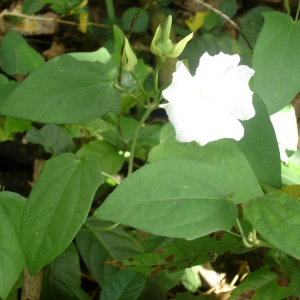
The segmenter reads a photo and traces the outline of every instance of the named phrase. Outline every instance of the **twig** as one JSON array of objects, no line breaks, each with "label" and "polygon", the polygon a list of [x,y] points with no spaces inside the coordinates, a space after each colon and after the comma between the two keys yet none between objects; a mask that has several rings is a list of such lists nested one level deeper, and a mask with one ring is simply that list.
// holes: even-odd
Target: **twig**
[{"label": "twig", "polygon": [[219,10],[215,8],[211,5],[204,2],[200,0],[193,0],[197,3],[203,6],[212,11],[227,21],[235,27],[236,29],[242,36],[246,42],[248,46],[252,51],[253,49],[253,48],[248,38],[247,37],[238,25],[226,15],[224,14]]},{"label": "twig", "polygon": [[[75,26],[79,26],[79,23],[72,21],[60,20],[62,19],[56,18],[51,18],[36,16],[28,15],[20,13],[14,12],[10,12],[6,9],[0,13],[0,19],[5,16],[12,16],[29,19],[31,20],[42,21],[60,23]],[[92,22],[88,22],[87,25],[88,26],[92,26],[104,28],[110,28],[110,26],[105,25]]]}]

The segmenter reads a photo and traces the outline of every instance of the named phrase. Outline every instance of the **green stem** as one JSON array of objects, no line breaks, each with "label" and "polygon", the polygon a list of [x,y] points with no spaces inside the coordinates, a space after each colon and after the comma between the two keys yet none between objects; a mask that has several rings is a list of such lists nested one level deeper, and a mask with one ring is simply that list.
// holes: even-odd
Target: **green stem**
[{"label": "green stem", "polygon": [[231,231],[225,231],[226,233],[231,235],[235,237],[242,238],[242,236]]},{"label": "green stem", "polygon": [[[246,42],[248,46],[252,51],[253,49],[253,48],[248,38],[247,37],[238,25],[226,15],[224,14],[219,10],[215,8],[211,5],[208,4],[203,1],[199,0],[195,0],[197,3],[203,6],[212,11],[227,21],[235,27],[236,29],[242,36]],[[284,0],[287,1],[289,0]]]},{"label": "green stem", "polygon": [[158,80],[158,76],[160,68],[161,68],[165,61],[165,58],[161,58],[160,62],[156,65],[156,67],[154,71],[154,91],[155,95],[154,104],[155,102],[158,106],[159,103],[158,103],[160,99],[159,100],[159,96],[160,92],[159,94]]},{"label": "green stem", "polygon": [[105,176],[111,179],[118,185],[120,184],[120,181],[119,181],[113,176],[107,173],[102,171],[101,173]]},{"label": "green stem", "polygon": [[242,227],[238,218],[237,217],[236,222],[237,224],[242,237],[242,240],[244,244],[247,248],[253,248],[253,245],[249,243],[248,242],[244,234]]},{"label": "green stem", "polygon": [[107,14],[108,12],[108,17],[110,25],[113,25],[115,21],[115,13],[114,9],[113,0],[105,0],[106,4]]},{"label": "green stem", "polygon": [[142,84],[134,72],[135,71],[130,71],[130,73],[134,79],[135,79],[139,86],[143,94],[146,98],[148,106],[150,104],[150,100]]},{"label": "green stem", "polygon": [[299,1],[296,14],[295,21],[297,21],[299,16],[300,6],[300,1]]},{"label": "green stem", "polygon": [[[134,95],[128,92],[123,88],[116,84],[113,84],[116,88],[130,96],[137,100],[141,104],[143,108],[146,108],[146,106],[141,99],[140,99]],[[148,103],[148,100],[147,101]]]},{"label": "green stem", "polygon": [[133,137],[130,151],[129,164],[128,168],[128,172],[127,176],[131,175],[133,171],[133,164],[135,149],[138,136],[140,130],[142,126],[148,117],[151,113],[151,112],[157,108],[157,105],[153,103],[154,104],[149,105],[143,116],[138,125],[136,129]]},{"label": "green stem", "polygon": [[288,15],[290,15],[290,9],[288,0],[284,0],[284,2],[287,12]]}]

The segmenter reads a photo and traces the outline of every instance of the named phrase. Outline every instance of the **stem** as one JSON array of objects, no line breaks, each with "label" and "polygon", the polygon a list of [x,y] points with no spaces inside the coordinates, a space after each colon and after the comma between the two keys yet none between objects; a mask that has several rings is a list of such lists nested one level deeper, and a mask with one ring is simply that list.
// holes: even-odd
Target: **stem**
[{"label": "stem", "polygon": [[237,217],[236,222],[237,224],[242,237],[242,240],[244,244],[247,248],[252,248],[253,246],[252,244],[248,243],[248,242],[244,234],[242,227],[238,218]]},{"label": "stem", "polygon": [[160,62],[156,65],[156,67],[154,71],[154,91],[155,95],[154,104],[155,102],[158,106],[159,96],[158,98],[159,93],[157,92],[159,92],[158,83],[158,74],[160,69],[164,63],[165,62],[165,58],[161,58]]},{"label": "stem", "polygon": [[148,106],[150,104],[150,100],[142,84],[134,72],[135,71],[130,71],[130,73],[134,79],[135,79],[139,86],[143,94],[146,98]]},{"label": "stem", "polygon": [[105,176],[113,180],[114,180],[114,182],[118,185],[122,182],[119,181],[113,176],[107,173],[102,171],[101,173]]},{"label": "stem", "polygon": [[284,2],[287,12],[288,15],[290,15],[290,9],[288,0],[284,0]]},{"label": "stem", "polygon": [[299,16],[300,6],[300,1],[299,1],[296,14],[295,21],[297,21]]},{"label": "stem", "polygon": [[[226,15],[224,14],[219,10],[213,7],[213,6],[206,3],[200,0],[196,0],[194,1],[212,11],[227,21],[235,27],[236,29],[242,36],[246,42],[248,46],[252,51],[253,49],[253,48],[248,38],[247,37],[238,25]],[[289,0],[284,0],[287,1]]]},{"label": "stem", "polygon": [[108,17],[110,25],[113,25],[115,21],[115,13],[114,9],[113,0],[105,0],[106,4],[107,14],[108,12]]},{"label": "stem", "polygon": [[[24,18],[38,21],[42,21],[59,23],[64,24],[75,26],[79,26],[79,23],[76,22],[63,20],[55,18],[51,18],[35,16],[26,15],[21,13],[10,12],[6,9],[0,13],[0,19],[5,16],[15,16],[20,18]],[[110,26],[99,24],[92,22],[88,22],[87,24],[88,26],[92,26],[104,28],[110,28]]]},{"label": "stem", "polygon": [[231,231],[225,231],[226,233],[231,235],[235,237],[242,238],[242,236]]},{"label": "stem", "polygon": [[154,103],[149,106],[148,107],[138,125],[135,131],[131,146],[130,153],[129,164],[128,168],[128,172],[127,176],[131,175],[133,171],[133,164],[135,149],[138,136],[140,130],[142,126],[148,117],[151,113],[151,112],[157,108],[157,105]]},{"label": "stem", "polygon": [[114,223],[116,224],[113,224],[110,226],[103,228],[87,229],[81,229],[78,231],[85,232],[102,232],[111,230],[115,228],[121,224],[117,223]]}]

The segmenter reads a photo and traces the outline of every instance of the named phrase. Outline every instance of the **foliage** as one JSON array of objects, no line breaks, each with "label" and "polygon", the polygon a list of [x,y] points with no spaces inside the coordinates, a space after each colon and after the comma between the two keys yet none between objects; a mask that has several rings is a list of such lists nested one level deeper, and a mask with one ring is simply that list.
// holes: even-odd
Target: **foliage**
[{"label": "foliage", "polygon": [[[258,7],[248,12],[240,24],[253,47],[250,51],[242,38],[232,39],[224,29],[224,15],[211,11],[205,16],[204,23],[180,55],[180,59],[187,59],[191,72],[195,72],[200,57],[207,51],[211,56],[220,52],[242,55],[242,63],[252,67],[255,73],[250,85],[254,93],[253,102],[256,114],[254,118],[242,122],[245,132],[242,140],[221,139],[200,147],[196,142],[184,143],[178,142],[172,125],[149,117],[160,105],[163,87],[159,87],[158,76],[167,56],[177,56],[176,47],[169,39],[169,26],[160,31],[158,46],[168,40],[168,49],[160,55],[154,69],[127,46],[126,62],[130,67],[120,66],[125,35],[124,31],[137,34],[148,29],[148,5],[143,8],[129,8],[122,16],[122,29],[115,24],[110,28],[107,41],[113,39],[112,47],[102,48],[94,52],[65,54],[46,62],[18,32],[11,31],[3,38],[0,50],[1,67],[0,84],[0,141],[13,140],[16,133],[26,132],[27,141],[41,145],[50,156],[27,199],[12,191],[1,191],[0,196],[0,299],[9,299],[20,286],[20,276],[26,264],[31,276],[43,268],[44,274],[42,291],[44,299],[89,299],[80,282],[80,257],[97,285],[101,287],[100,300],[113,299],[166,299],[166,292],[182,280],[190,291],[195,291],[201,284],[193,272],[183,270],[212,261],[219,255],[229,252],[233,254],[247,253],[259,247],[271,248],[266,257],[266,264],[249,275],[232,293],[230,300],[242,295],[262,299],[280,299],[291,295],[300,297],[299,247],[300,207],[299,199],[300,169],[299,151],[293,153],[285,164],[281,162],[276,136],[269,116],[285,107],[299,91],[299,59],[300,21],[283,12],[274,11],[267,7]],[[51,8],[61,15],[74,10],[76,15],[83,14],[81,1],[50,0],[41,2],[51,4]],[[219,9],[231,19],[237,14],[236,0],[224,0]],[[37,0],[24,0],[23,12],[29,14],[37,12],[43,5]],[[191,294],[178,294],[175,299],[209,299],[204,296],[195,297]],[[28,77],[21,83],[17,80],[22,75]],[[182,49],[191,36],[180,45]],[[151,291],[154,284],[156,296]],[[111,9],[110,21],[114,19]],[[136,23],[132,22],[141,13]]]}]

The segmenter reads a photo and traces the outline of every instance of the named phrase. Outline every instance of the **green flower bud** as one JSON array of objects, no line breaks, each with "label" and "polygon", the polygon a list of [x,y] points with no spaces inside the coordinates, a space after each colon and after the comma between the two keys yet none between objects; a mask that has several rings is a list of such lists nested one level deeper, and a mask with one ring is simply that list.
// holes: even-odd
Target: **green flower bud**
[{"label": "green flower bud", "polygon": [[134,53],[131,48],[127,38],[125,36],[125,42],[124,49],[122,57],[122,64],[124,65],[124,69],[128,71],[130,71],[134,69],[134,67],[137,63],[137,59]]},{"label": "green flower bud", "polygon": [[174,58],[179,56],[181,54],[185,47],[188,41],[192,38],[193,34],[194,33],[192,33],[186,37],[177,44],[173,45],[172,41],[169,39],[171,28],[172,22],[172,18],[173,17],[169,16],[165,24],[163,32],[160,26],[157,29],[151,44],[151,52],[156,55],[162,57],[160,58],[170,57]]}]

